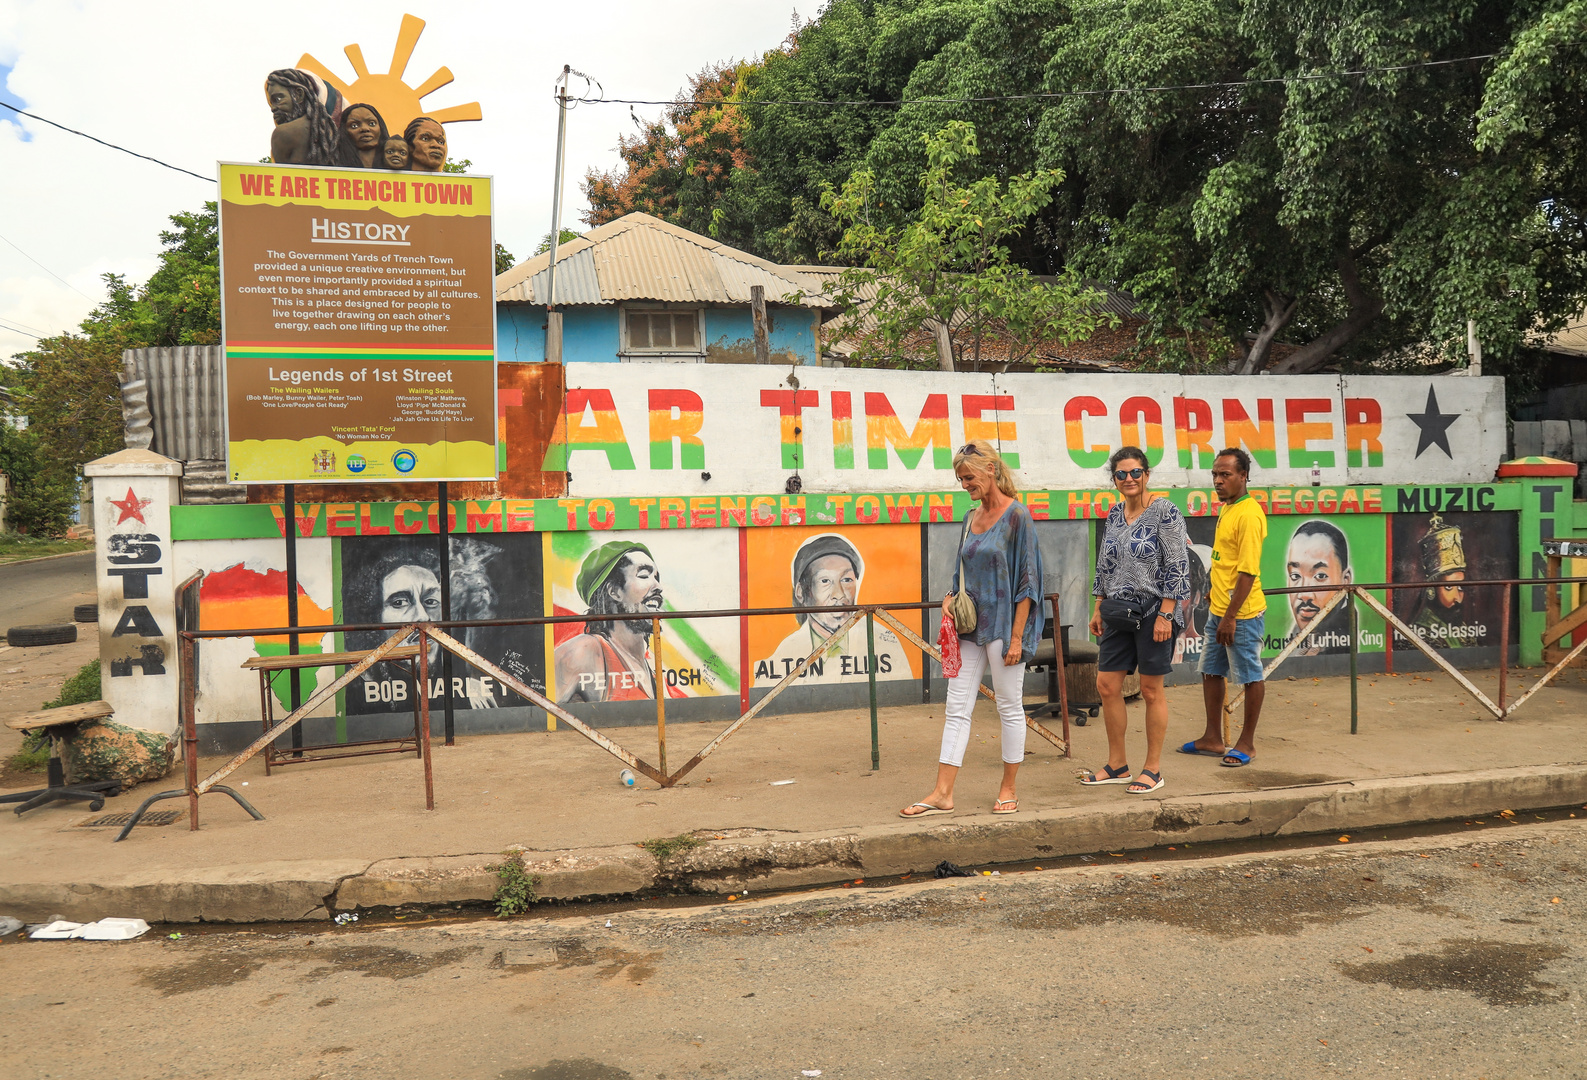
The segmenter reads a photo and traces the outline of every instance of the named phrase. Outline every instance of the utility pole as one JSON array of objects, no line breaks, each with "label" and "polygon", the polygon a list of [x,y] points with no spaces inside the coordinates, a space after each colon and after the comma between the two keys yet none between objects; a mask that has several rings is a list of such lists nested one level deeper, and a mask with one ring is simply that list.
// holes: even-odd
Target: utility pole
[{"label": "utility pole", "polygon": [[571,74],[570,65],[565,65],[555,84],[558,113],[558,125],[551,229],[550,234],[550,260],[546,301],[547,322],[545,361],[558,363],[562,362],[562,316],[555,308],[555,282],[557,255],[559,245],[564,164],[565,131],[568,103],[567,85]]}]

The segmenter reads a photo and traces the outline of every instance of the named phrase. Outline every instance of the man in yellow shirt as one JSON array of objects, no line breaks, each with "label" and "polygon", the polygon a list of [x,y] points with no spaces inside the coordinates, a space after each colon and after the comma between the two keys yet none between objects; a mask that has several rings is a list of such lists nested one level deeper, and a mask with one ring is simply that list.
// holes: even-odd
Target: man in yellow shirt
[{"label": "man in yellow shirt", "polygon": [[[1264,698],[1265,686],[1261,659],[1266,603],[1260,580],[1262,549],[1267,533],[1266,516],[1260,504],[1247,492],[1251,459],[1243,449],[1233,448],[1220,451],[1213,465],[1213,485],[1221,504],[1213,545],[1209,587],[1210,615],[1217,621],[1215,636],[1204,640],[1199,669],[1202,674],[1207,725],[1203,737],[1181,747],[1181,753],[1221,756],[1224,767],[1240,767],[1250,763],[1254,748],[1254,735]],[[1244,723],[1236,745],[1228,747],[1223,743],[1222,718],[1228,680],[1244,685]]]}]

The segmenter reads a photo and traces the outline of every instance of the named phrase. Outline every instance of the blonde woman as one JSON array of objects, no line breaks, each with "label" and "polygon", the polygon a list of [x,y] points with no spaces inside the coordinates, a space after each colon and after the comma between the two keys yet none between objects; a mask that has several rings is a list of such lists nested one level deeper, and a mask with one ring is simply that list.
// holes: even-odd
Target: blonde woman
[{"label": "blonde woman", "polygon": [[1022,691],[1027,658],[1033,653],[1042,634],[1042,561],[1030,512],[1015,498],[1016,488],[1009,468],[989,442],[977,438],[960,447],[952,461],[959,482],[978,505],[966,519],[950,597],[963,587],[976,605],[977,627],[961,636],[962,664],[960,674],[949,680],[944,730],[936,785],[924,799],[899,812],[907,818],[947,814],[954,809],[954,786],[969,739],[972,711],[983,674],[990,672],[1000,722],[1003,776],[992,814],[1017,813],[1016,775],[1024,755],[1026,725]]}]

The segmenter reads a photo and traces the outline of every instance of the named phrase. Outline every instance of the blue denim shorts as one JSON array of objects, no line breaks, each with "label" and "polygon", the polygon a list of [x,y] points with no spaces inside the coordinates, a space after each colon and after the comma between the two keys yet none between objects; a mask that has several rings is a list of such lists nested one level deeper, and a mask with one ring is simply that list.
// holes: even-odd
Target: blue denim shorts
[{"label": "blue denim shorts", "polygon": [[1246,619],[1235,619],[1235,644],[1226,647],[1216,639],[1217,619],[1210,617],[1204,630],[1199,668],[1201,674],[1222,677],[1241,685],[1264,681],[1261,657],[1265,619],[1264,612]]}]

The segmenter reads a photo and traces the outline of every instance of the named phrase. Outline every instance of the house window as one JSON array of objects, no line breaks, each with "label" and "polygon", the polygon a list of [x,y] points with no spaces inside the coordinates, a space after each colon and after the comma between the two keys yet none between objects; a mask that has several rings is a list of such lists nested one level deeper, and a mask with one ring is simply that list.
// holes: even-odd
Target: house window
[{"label": "house window", "polygon": [[629,309],[625,312],[626,350],[631,353],[675,353],[700,354],[699,314],[697,310],[673,311]]}]

